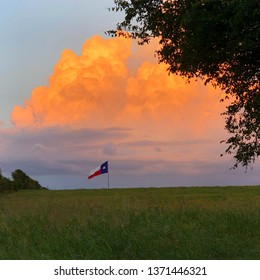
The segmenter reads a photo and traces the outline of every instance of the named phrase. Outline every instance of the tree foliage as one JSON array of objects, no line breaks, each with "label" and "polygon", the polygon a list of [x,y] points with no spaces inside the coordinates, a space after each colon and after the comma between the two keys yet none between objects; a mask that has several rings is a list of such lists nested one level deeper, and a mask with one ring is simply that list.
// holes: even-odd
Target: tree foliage
[{"label": "tree foliage", "polygon": [[46,189],[39,184],[39,182],[31,178],[25,173],[22,170],[18,169],[11,173],[13,181],[11,179],[4,177],[0,172],[0,193],[7,192],[29,189]]},{"label": "tree foliage", "polygon": [[260,28],[259,24],[260,14],[260,0],[131,0],[127,1],[119,0],[114,0],[115,6],[110,10],[124,12],[125,16],[123,22],[117,24],[117,29],[106,32],[112,36],[128,36],[138,40],[140,44],[149,43],[150,39],[158,36],[161,48],[157,52],[159,62],[166,62],[169,66],[168,70],[172,73],[176,73],[188,78],[203,78],[206,84],[210,82],[215,86],[220,87],[226,94],[226,99],[230,99],[225,112],[225,127],[232,136],[224,141],[227,145],[226,153],[233,154],[236,161],[234,167],[240,164],[246,167],[255,161],[260,154],[260,100],[259,87],[260,63],[259,38]]},{"label": "tree foliage", "polygon": [[15,187],[15,185],[13,181],[5,177],[0,174],[0,193],[3,192],[10,192],[16,190]]},{"label": "tree foliage", "polygon": [[12,176],[14,184],[16,185],[17,189],[41,189],[42,187],[39,183],[38,181],[34,180],[31,178],[25,173],[22,170],[18,169],[13,172],[12,171]]}]

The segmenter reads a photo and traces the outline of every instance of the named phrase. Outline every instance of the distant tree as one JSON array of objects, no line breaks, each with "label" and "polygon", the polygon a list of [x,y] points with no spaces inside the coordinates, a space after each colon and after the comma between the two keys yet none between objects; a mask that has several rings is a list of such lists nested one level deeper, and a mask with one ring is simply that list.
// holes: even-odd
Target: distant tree
[{"label": "distant tree", "polygon": [[29,178],[29,176],[22,171],[23,170],[18,169],[11,173],[12,177],[12,178],[14,182],[17,187],[17,189],[24,189],[26,188],[26,184]]},{"label": "distant tree", "polygon": [[0,192],[10,192],[16,190],[14,182],[7,178],[5,178],[1,173],[0,178]]},{"label": "distant tree", "polygon": [[43,188],[39,183],[38,181],[34,180],[31,178],[25,173],[22,170],[18,169],[13,172],[12,173],[12,177],[15,185],[17,189],[41,189]]},{"label": "distant tree", "polygon": [[[114,0],[116,6],[110,10],[125,12],[125,19],[117,25],[117,29],[106,32],[113,36],[129,36],[134,39],[138,39],[140,44],[148,43],[154,37],[159,37],[160,47],[157,53],[160,62],[166,62],[169,66],[168,70],[172,73],[176,73],[188,78],[203,78],[206,84],[210,82],[225,91],[227,99],[231,97],[231,102],[224,114],[226,119],[225,127],[232,136],[224,141],[228,146],[225,152],[229,154],[234,154],[235,161],[234,168],[239,164],[246,167],[260,155],[260,95],[259,91],[260,61],[260,23],[260,0],[127,0]],[[128,35],[124,32],[118,31],[127,31]]]}]

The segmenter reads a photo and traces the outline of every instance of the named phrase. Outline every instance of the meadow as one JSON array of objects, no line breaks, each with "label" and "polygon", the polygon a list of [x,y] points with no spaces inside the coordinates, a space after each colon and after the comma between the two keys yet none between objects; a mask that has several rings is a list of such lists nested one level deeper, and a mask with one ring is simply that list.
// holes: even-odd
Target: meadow
[{"label": "meadow", "polygon": [[206,187],[172,188],[125,189],[95,190],[66,190],[62,191],[48,190],[29,190],[0,195],[0,259],[48,260],[85,259],[163,259],[237,259],[260,259],[260,186],[245,186],[243,187]]}]

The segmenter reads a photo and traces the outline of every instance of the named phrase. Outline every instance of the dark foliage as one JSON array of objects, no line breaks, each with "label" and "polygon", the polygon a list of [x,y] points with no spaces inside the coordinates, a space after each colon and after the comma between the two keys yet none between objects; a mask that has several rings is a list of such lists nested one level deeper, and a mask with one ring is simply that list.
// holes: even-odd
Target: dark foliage
[{"label": "dark foliage", "polygon": [[38,181],[34,180],[31,178],[25,173],[22,170],[18,169],[13,172],[12,171],[12,176],[14,184],[16,185],[17,189],[41,189],[42,187],[39,183]]},{"label": "dark foliage", "polygon": [[0,193],[3,192],[10,192],[16,190],[16,187],[13,181],[9,179],[4,177],[5,176],[0,175]]},{"label": "dark foliage", "polygon": [[12,173],[12,179],[14,180],[11,180],[5,177],[1,174],[0,175],[0,193],[7,192],[9,192],[28,189],[47,189],[40,185],[38,181],[34,180],[21,170],[19,169],[18,169],[13,172]]}]

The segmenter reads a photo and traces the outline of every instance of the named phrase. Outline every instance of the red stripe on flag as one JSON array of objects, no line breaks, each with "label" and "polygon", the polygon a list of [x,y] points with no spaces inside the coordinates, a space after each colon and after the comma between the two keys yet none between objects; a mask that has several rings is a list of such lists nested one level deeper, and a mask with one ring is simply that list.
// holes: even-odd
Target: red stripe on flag
[{"label": "red stripe on flag", "polygon": [[96,176],[101,175],[101,170],[100,169],[98,170],[89,176],[88,175],[88,179],[90,179]]}]

